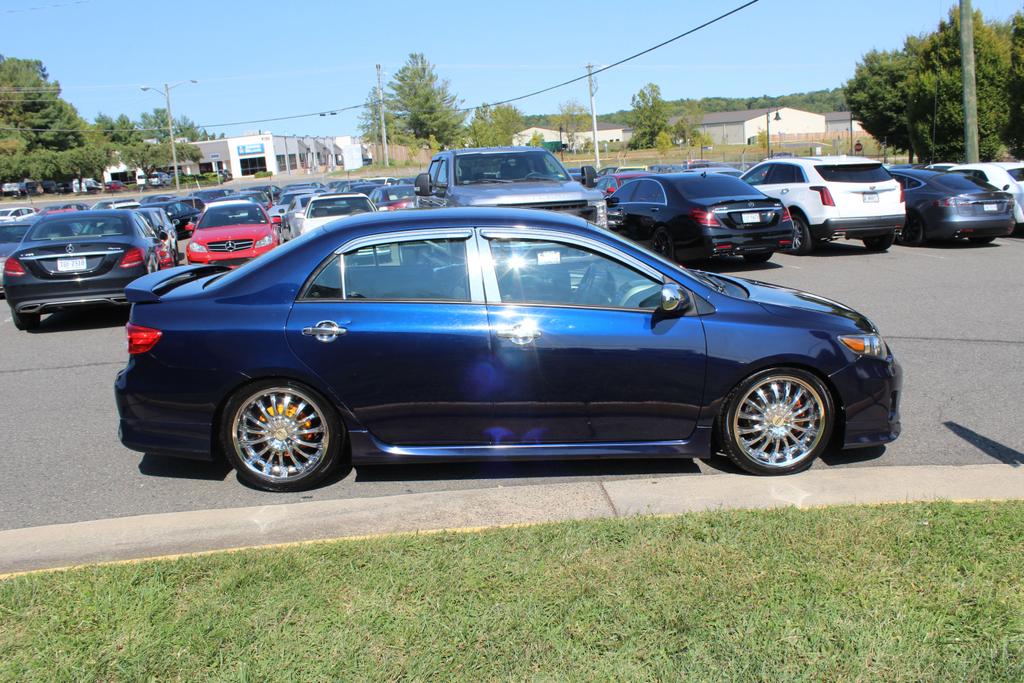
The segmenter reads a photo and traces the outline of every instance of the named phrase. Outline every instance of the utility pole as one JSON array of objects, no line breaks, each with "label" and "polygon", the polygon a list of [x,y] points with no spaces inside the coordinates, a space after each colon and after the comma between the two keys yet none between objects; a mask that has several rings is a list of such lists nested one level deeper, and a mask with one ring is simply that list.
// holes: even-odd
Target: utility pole
[{"label": "utility pole", "polygon": [[389,166],[389,153],[387,139],[386,125],[384,107],[382,80],[382,75],[381,64],[376,65],[378,92],[378,103],[380,115],[381,133],[381,137],[384,159],[385,168]]},{"label": "utility pole", "polygon": [[964,119],[964,139],[965,159],[966,163],[977,163],[979,159],[979,151],[975,65],[973,26],[973,12],[970,0],[960,0],[960,40],[962,67],[963,101]]},{"label": "utility pole", "polygon": [[592,123],[592,139],[594,152],[595,170],[601,168],[598,138],[596,113],[595,102],[595,88],[592,76],[593,65],[588,63],[586,66],[588,73],[588,82]]},{"label": "utility pole", "polygon": [[[172,151],[172,156],[176,191],[180,191],[180,185],[176,149],[176,143],[173,128],[173,118],[171,109],[170,90],[188,82],[194,84],[199,82],[191,78],[189,81],[183,81],[171,85],[164,83],[163,88],[166,103],[168,132]],[[158,89],[147,86],[142,86],[141,91],[149,91],[158,92]]]}]

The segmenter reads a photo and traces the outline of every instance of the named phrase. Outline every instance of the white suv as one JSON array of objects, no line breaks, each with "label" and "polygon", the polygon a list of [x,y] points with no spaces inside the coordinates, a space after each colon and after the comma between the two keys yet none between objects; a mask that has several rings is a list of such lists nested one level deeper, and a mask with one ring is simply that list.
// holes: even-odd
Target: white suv
[{"label": "white suv", "polygon": [[905,202],[901,186],[878,161],[859,157],[836,156],[775,159],[763,161],[743,174],[742,179],[768,196],[781,200],[791,213],[794,227],[793,253],[810,254],[816,242],[840,239],[861,239],[869,250],[884,251],[890,247],[905,221]]},{"label": "white suv", "polygon": [[375,206],[366,195],[355,193],[340,193],[336,194],[324,194],[312,196],[307,203],[303,218],[299,223],[299,233],[304,234],[322,225],[353,215],[377,211]]}]

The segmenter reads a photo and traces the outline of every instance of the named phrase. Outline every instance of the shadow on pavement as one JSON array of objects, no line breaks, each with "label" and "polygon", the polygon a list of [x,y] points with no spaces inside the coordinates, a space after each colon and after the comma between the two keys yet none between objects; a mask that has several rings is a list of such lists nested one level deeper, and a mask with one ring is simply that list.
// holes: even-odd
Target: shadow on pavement
[{"label": "shadow on pavement", "polygon": [[853,240],[847,241],[845,240],[841,242],[827,242],[815,244],[814,249],[810,254],[804,256],[804,258],[851,256],[860,256],[876,254],[883,254],[887,252],[873,252],[868,250],[861,242]]},{"label": "shadow on pavement", "polygon": [[117,307],[61,311],[44,316],[38,329],[30,331],[29,334],[42,334],[72,331],[97,329],[123,326],[127,323],[130,311],[129,307]]},{"label": "shadow on pavement", "polygon": [[1024,453],[999,443],[953,421],[947,421],[942,424],[956,435],[977,448],[987,455],[1003,463],[1018,467],[1024,464]]},{"label": "shadow on pavement", "polygon": [[886,450],[885,446],[875,446],[871,447],[842,450],[831,448],[820,456],[820,460],[830,467],[847,465],[875,460],[885,454]]},{"label": "shadow on pavement", "polygon": [[166,457],[147,453],[143,455],[138,466],[139,472],[146,476],[180,479],[188,479],[218,481],[223,481],[231,471],[230,466],[222,460],[210,461],[203,461]]},{"label": "shadow on pavement", "polygon": [[697,474],[701,471],[695,461],[690,459],[653,459],[647,460],[536,461],[518,462],[428,463],[397,465],[356,465],[356,481],[414,481],[564,477],[582,477],[628,475]]},{"label": "shadow on pavement", "polygon": [[739,257],[724,257],[716,259],[710,259],[699,261],[687,262],[683,264],[687,267],[711,272],[734,273],[752,272],[778,269],[784,267],[780,264],[770,261],[762,263],[750,263]]}]

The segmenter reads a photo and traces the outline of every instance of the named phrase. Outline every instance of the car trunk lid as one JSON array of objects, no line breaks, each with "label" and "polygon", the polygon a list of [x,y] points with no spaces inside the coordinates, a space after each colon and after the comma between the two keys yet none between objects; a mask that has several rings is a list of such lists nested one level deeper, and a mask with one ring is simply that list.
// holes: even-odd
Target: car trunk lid
[{"label": "car trunk lid", "polygon": [[904,208],[900,200],[901,196],[899,184],[878,161],[852,164],[816,164],[815,169],[827,184],[840,217],[852,218],[895,215],[903,212]]}]

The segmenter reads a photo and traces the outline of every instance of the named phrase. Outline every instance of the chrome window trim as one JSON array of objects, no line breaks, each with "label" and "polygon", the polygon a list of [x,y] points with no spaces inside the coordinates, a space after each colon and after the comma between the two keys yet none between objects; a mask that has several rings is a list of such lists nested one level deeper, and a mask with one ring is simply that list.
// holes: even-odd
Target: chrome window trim
[{"label": "chrome window trim", "polygon": [[[570,247],[582,247],[598,253],[659,283],[663,284],[668,281],[664,275],[641,261],[602,242],[572,233],[545,230],[532,231],[525,235],[522,229],[496,228],[480,228],[478,240],[483,268],[484,295],[488,304],[508,303],[501,300],[489,242],[490,239],[511,239],[560,242]],[[535,305],[586,308],[595,308],[603,310],[635,310],[612,307],[599,307],[564,304],[514,303],[518,305],[531,306]]]},{"label": "chrome window trim", "polygon": [[55,258],[71,258],[89,256],[104,256],[112,254],[116,254],[124,252],[124,248],[112,248],[107,251],[76,252],[70,253],[33,255],[17,256],[18,260],[34,261],[39,260]]}]

